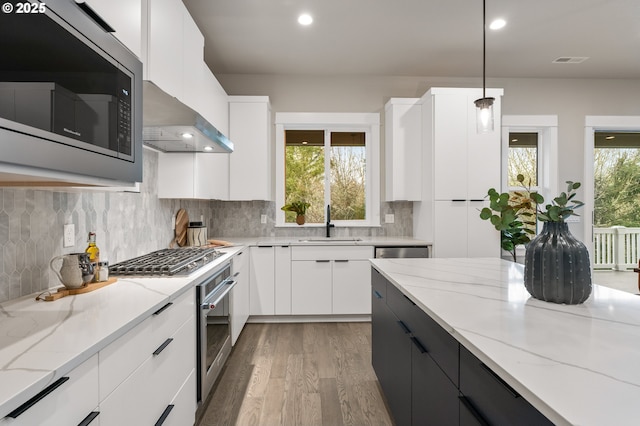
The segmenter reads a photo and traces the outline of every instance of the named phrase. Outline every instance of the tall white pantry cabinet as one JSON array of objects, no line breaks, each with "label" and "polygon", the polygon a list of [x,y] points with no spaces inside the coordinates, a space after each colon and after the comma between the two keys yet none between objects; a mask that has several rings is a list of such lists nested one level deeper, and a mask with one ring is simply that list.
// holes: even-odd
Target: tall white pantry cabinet
[{"label": "tall white pantry cabinet", "polygon": [[480,209],[489,203],[485,197],[489,188],[501,189],[501,103],[502,89],[486,89],[486,97],[495,97],[494,110],[494,131],[487,133],[477,133],[475,100],[482,97],[482,89],[450,88],[432,88],[421,98],[422,110],[422,151],[423,164],[421,201],[414,204],[414,237],[433,241],[433,257],[500,257],[500,233],[489,223],[479,218]]}]

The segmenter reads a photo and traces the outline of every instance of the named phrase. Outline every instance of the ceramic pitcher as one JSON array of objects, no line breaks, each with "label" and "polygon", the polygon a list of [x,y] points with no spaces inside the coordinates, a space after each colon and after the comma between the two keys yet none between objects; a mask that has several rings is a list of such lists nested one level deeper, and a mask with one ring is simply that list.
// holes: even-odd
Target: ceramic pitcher
[{"label": "ceramic pitcher", "polygon": [[[50,268],[56,275],[62,284],[67,288],[74,289],[82,287],[85,283],[90,282],[93,277],[93,268],[86,253],[75,253],[54,257],[50,262]],[[59,264],[59,270],[53,264]]]}]

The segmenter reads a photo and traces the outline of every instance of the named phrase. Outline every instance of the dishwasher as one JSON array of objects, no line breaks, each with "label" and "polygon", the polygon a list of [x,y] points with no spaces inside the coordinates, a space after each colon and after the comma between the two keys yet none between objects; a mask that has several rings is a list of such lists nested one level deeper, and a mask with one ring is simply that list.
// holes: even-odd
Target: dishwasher
[{"label": "dishwasher", "polygon": [[426,258],[430,257],[430,246],[388,246],[384,247],[375,247],[375,258]]}]

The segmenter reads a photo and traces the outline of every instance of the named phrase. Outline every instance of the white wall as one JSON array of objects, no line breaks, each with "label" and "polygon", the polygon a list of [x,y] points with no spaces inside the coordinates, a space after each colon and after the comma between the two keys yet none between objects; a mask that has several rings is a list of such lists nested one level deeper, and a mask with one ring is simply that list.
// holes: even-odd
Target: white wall
[{"label": "white wall", "polygon": [[[488,78],[486,86],[504,88],[502,111],[505,115],[558,115],[559,165],[559,181],[584,181],[583,169],[584,145],[584,116],[589,115],[640,115],[640,80],[586,79],[538,79]],[[384,112],[384,104],[390,97],[419,97],[431,87],[481,87],[481,78],[411,77],[351,77],[347,76],[321,77],[277,76],[269,75],[216,75],[229,95],[265,95],[270,97],[273,112]],[[582,224],[573,224],[572,230],[578,238],[583,238]]]}]

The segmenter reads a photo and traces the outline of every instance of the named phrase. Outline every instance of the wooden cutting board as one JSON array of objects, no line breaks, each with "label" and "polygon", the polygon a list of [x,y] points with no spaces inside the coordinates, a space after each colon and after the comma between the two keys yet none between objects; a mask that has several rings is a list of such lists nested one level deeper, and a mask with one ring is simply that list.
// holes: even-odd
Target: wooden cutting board
[{"label": "wooden cutting board", "polygon": [[175,234],[175,240],[178,246],[183,247],[187,245],[187,230],[189,222],[189,218],[186,210],[181,208],[178,211],[176,215]]}]

